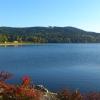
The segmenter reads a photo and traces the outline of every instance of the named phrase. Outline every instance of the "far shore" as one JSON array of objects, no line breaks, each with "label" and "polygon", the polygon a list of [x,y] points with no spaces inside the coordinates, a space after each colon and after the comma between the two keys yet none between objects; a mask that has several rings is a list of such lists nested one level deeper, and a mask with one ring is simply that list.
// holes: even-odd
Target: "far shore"
[{"label": "far shore", "polygon": [[11,42],[9,43],[0,43],[0,46],[9,46],[22,45],[30,45],[34,43],[15,43]]},{"label": "far shore", "polygon": [[[16,43],[12,42],[9,42],[5,43],[0,43],[0,46],[14,46],[27,45],[38,45],[43,44],[41,45],[46,44],[52,44],[52,43],[40,43],[28,42],[20,42]],[[81,44],[79,43],[67,43],[70,44]],[[80,43],[83,44],[91,44],[91,43]],[[53,43],[53,45],[54,44],[56,43]],[[92,43],[92,45],[93,44],[95,43]],[[65,44],[64,42],[63,44]],[[58,42],[58,44],[59,44],[59,43]],[[97,44],[98,44],[98,43],[97,42]]]}]

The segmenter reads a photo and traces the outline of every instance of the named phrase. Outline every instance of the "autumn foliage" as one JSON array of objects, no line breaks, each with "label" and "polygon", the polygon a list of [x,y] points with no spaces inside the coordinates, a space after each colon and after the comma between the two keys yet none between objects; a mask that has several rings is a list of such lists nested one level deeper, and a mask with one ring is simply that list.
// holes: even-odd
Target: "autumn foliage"
[{"label": "autumn foliage", "polygon": [[21,84],[17,86],[8,84],[4,82],[4,81],[10,77],[10,76],[11,75],[6,72],[1,72],[0,75],[0,80],[1,78],[0,83],[0,88],[1,94],[0,95],[2,96],[2,100],[40,100],[40,99],[43,95],[43,94],[41,91],[34,89],[35,88],[31,85],[31,81],[30,77],[26,76],[25,75],[22,79],[22,83]]},{"label": "autumn foliage", "polygon": [[95,93],[97,92],[92,93],[82,94],[77,90],[73,92],[74,91],[64,90],[63,90],[57,93],[48,92],[47,93],[45,89],[42,88],[44,87],[40,87],[41,89],[34,87],[35,86],[31,84],[31,80],[30,77],[26,76],[25,75],[22,79],[22,83],[16,86],[17,85],[14,85],[8,84],[4,81],[8,79],[13,75],[7,72],[1,72],[0,75],[0,100],[100,100],[100,93]]}]

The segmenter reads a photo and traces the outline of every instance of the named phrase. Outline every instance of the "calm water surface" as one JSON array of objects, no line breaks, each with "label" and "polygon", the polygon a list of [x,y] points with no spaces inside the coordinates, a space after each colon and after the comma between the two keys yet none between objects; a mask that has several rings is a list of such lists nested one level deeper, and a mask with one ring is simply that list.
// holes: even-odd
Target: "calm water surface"
[{"label": "calm water surface", "polygon": [[55,91],[60,89],[67,88],[74,90],[74,89],[78,89],[83,92],[96,91],[100,91],[100,44],[45,44],[41,45],[36,45],[20,46],[16,47],[12,46],[6,47],[0,47],[0,71],[5,70],[3,71],[8,71],[14,74],[14,77],[10,80],[8,81],[11,83],[18,83],[20,82],[20,78],[24,75],[29,75],[32,79],[34,84],[43,84],[43,85],[51,90]]}]

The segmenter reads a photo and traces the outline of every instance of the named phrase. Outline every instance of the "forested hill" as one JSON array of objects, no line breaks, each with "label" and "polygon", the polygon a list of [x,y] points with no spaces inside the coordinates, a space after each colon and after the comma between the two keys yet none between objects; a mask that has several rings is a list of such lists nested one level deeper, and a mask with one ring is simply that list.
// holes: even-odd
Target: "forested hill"
[{"label": "forested hill", "polygon": [[100,42],[100,35],[99,33],[89,32],[76,28],[72,27],[32,27],[20,28],[4,27],[0,27],[0,43],[2,43],[6,41],[7,42],[11,42],[15,41],[22,42],[26,42],[41,43],[96,43]]}]

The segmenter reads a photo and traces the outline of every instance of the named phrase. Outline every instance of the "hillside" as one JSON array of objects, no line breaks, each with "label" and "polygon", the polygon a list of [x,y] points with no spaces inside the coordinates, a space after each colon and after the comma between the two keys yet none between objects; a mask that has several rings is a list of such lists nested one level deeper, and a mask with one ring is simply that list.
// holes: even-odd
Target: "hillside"
[{"label": "hillside", "polygon": [[22,42],[26,42],[41,43],[100,43],[100,34],[93,32],[88,32],[77,28],[71,27],[29,27],[21,28],[5,27],[0,27],[0,43],[2,43],[6,41],[11,42],[15,41]]}]

